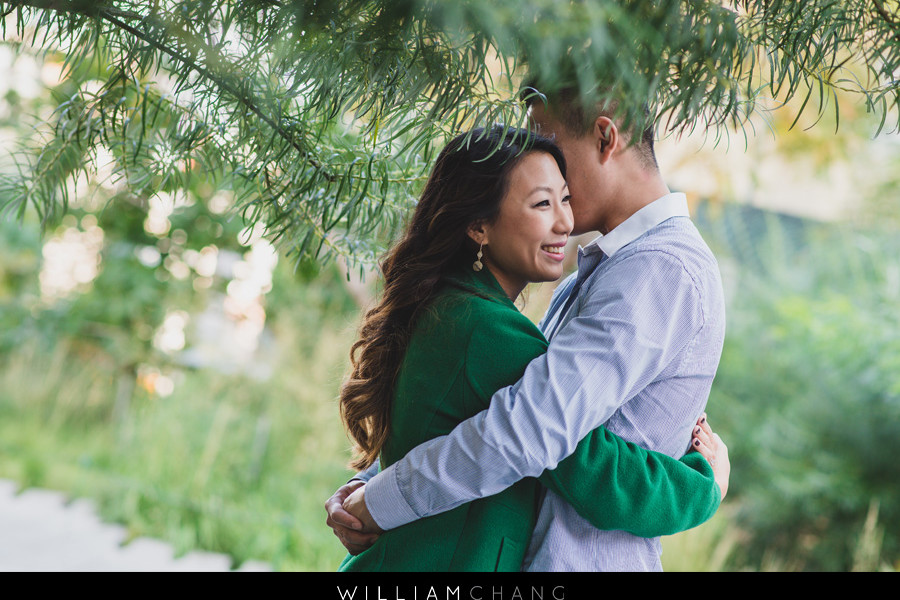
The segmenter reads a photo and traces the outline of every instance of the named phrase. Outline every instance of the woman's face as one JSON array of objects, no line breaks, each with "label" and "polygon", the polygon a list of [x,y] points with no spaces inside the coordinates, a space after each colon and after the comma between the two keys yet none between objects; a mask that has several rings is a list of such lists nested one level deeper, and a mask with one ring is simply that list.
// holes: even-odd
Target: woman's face
[{"label": "woman's face", "polygon": [[510,297],[514,299],[529,282],[554,281],[562,276],[565,245],[573,226],[572,210],[569,205],[568,188],[555,160],[547,153],[536,151],[525,155],[510,173],[507,193],[501,202],[498,218],[492,223],[484,225],[484,262]]}]

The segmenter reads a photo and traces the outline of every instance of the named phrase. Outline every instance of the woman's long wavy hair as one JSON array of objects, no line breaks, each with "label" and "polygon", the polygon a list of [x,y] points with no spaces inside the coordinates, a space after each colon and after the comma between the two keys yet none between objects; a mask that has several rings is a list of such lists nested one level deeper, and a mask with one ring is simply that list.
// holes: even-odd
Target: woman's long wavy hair
[{"label": "woman's long wavy hair", "polygon": [[397,376],[416,320],[439,289],[442,277],[461,264],[474,262],[477,246],[466,233],[471,225],[481,222],[490,223],[495,220],[508,187],[509,174],[525,154],[536,151],[546,152],[554,158],[565,177],[565,161],[558,147],[548,139],[520,129],[497,126],[490,129],[477,129],[454,138],[439,155],[403,237],[387,254],[381,264],[384,281],[383,295],[377,305],[366,313],[358,341],[351,348],[351,374],[342,387],[340,395],[340,410],[346,429],[356,445],[356,455],[350,466],[364,470],[377,458],[390,431],[391,409]]}]

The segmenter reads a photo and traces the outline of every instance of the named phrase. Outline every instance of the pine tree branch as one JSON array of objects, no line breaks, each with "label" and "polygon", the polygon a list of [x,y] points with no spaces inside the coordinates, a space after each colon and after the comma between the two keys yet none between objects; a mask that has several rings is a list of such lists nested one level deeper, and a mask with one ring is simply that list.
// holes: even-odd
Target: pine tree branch
[{"label": "pine tree branch", "polygon": [[[527,126],[516,92],[522,75],[533,77],[543,90],[576,89],[588,103],[607,92],[622,100],[623,119],[638,127],[647,114],[668,117],[672,131],[704,130],[726,135],[744,124],[767,89],[784,101],[800,96],[800,113],[818,108],[820,116],[831,92],[855,92],[884,120],[900,108],[895,74],[900,56],[900,19],[895,2],[812,0],[805,3],[758,0],[722,3],[705,0],[574,0],[566,3],[547,0],[296,0],[192,0],[142,3],[123,0],[21,0],[0,3],[0,13],[18,13],[18,33],[46,31],[43,46],[64,49],[75,90],[93,90],[85,81],[105,80],[100,93],[76,91],[105,100],[102,108],[73,104],[70,129],[56,129],[58,139],[86,123],[89,149],[101,144],[131,152],[121,171],[136,174],[128,185],[187,185],[196,174],[182,164],[199,164],[208,172],[224,173],[238,189],[250,223],[260,221],[303,254],[316,255],[316,245],[351,255],[370,251],[395,229],[442,137],[497,121]],[[48,180],[32,194],[46,205],[58,201],[58,181],[38,168],[20,178],[29,186],[36,178]],[[157,112],[147,119],[149,89],[162,93]],[[156,68],[172,81],[147,82]]]},{"label": "pine tree branch", "polygon": [[[174,49],[166,46],[138,29],[127,24],[114,15],[107,13],[101,9],[100,16],[121,29],[150,44],[155,48],[180,62],[203,77],[209,80],[236,99],[265,123],[300,153],[304,160],[316,169],[321,171],[326,180],[333,182],[337,180],[336,176],[326,171],[321,163],[313,158],[310,154],[291,133],[281,127],[258,107],[249,96],[207,68]],[[203,47],[208,56],[213,54],[216,50],[201,42],[195,42]],[[219,54],[218,59],[224,61]]]},{"label": "pine tree branch", "polygon": [[[129,11],[125,11],[95,2],[62,2],[58,0],[17,0],[9,3],[14,7],[23,6],[44,10],[80,15],[99,20],[103,20],[141,40],[208,80],[231,96],[269,126],[275,133],[295,149],[305,161],[322,175],[324,179],[332,183],[338,181],[338,176],[327,171],[300,142],[293,133],[280,126],[255,103],[251,97],[219,75],[191,58],[125,21],[132,20],[151,22],[150,17]],[[214,56],[219,64],[224,64],[228,62],[214,47],[197,40],[192,40],[206,56]],[[158,22],[153,24],[161,29],[171,29],[168,25]],[[184,40],[190,37],[187,32],[181,31]]]},{"label": "pine tree branch", "polygon": [[122,10],[114,7],[104,6],[102,2],[80,1],[40,0],[13,0],[8,3],[11,9],[3,15],[9,14],[18,7],[26,7],[62,13],[75,14],[96,18],[102,10],[121,18],[137,20],[142,20],[144,16],[136,12]]},{"label": "pine tree branch", "polygon": [[900,20],[898,20],[897,16],[890,14],[884,6],[883,0],[872,0],[876,11],[891,28],[895,32],[894,37],[895,40],[900,41]]}]

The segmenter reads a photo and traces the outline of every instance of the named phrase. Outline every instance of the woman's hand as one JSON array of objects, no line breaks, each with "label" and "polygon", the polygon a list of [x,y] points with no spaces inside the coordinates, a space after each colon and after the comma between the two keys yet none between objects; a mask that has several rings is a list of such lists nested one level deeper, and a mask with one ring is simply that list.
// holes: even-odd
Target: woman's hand
[{"label": "woman's hand", "polygon": [[692,435],[691,448],[704,456],[713,468],[715,480],[720,487],[722,499],[726,496],[730,475],[730,464],[727,447],[720,437],[712,431],[704,413],[695,425]]}]

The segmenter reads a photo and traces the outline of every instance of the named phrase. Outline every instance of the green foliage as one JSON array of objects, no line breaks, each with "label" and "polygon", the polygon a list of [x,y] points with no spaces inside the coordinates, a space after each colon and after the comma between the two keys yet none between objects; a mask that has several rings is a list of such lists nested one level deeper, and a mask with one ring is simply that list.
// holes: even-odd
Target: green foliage
[{"label": "green foliage", "polygon": [[[36,299],[28,309],[22,301],[28,292],[39,296],[36,284],[40,261],[26,259],[41,248],[37,227],[2,223],[1,247],[17,249],[19,253],[3,254],[0,307],[0,475],[25,485],[49,487],[97,499],[103,518],[126,524],[132,537],[144,535],[166,539],[181,553],[197,548],[229,553],[237,564],[248,558],[270,561],[278,570],[334,570],[344,552],[324,523],[322,503],[348,476],[349,443],[343,433],[335,400],[359,314],[335,268],[304,265],[297,273],[286,260],[277,266],[266,305],[267,327],[275,337],[267,359],[274,375],[269,380],[181,367],[140,337],[143,327],[153,332],[168,307],[201,307],[208,298],[193,290],[178,290],[178,281],[163,283],[156,278],[167,269],[135,263],[134,249],[110,222],[102,270],[91,286],[49,308]],[[154,382],[163,375],[176,382],[171,396],[160,395]],[[197,243],[228,247],[228,235],[211,239],[196,235]],[[120,230],[129,231],[130,219],[124,219]],[[181,241],[190,247],[193,233]]]},{"label": "green foliage", "polygon": [[[237,561],[260,557],[283,569],[332,570],[344,554],[323,524],[321,501],[347,477],[348,442],[343,434],[334,397],[344,371],[358,311],[334,265],[280,260],[274,271],[271,293],[262,290],[267,329],[261,344],[262,359],[274,377],[267,380],[187,366],[182,352],[163,352],[153,342],[167,314],[174,310],[197,316],[228,293],[240,263],[256,250],[255,234],[227,212],[233,192],[201,178],[187,180],[188,188],[162,187],[159,194],[142,195],[87,177],[60,223],[41,236],[40,216],[28,210],[22,223],[0,218],[0,474],[27,486],[51,487],[98,499],[104,518],[125,522],[131,534],[166,538],[181,552],[199,548],[225,551]],[[59,296],[47,292],[53,246],[72,237],[96,245],[96,275]],[[0,125],[25,137],[15,111]],[[214,274],[197,259],[206,252],[218,258]],[[171,395],[162,394],[159,382],[167,378],[175,384]],[[28,108],[40,112],[40,98]],[[187,328],[188,346],[194,333]]]},{"label": "green foliage", "polygon": [[315,358],[297,353],[286,353],[277,378],[263,382],[206,371],[184,371],[172,396],[160,398],[138,387],[127,412],[117,414],[116,383],[104,366],[73,354],[66,345],[49,354],[24,349],[0,359],[0,440],[0,476],[14,479],[25,486],[49,487],[96,499],[104,519],[125,523],[131,536],[150,536],[170,541],[179,554],[197,548],[229,553],[237,564],[248,558],[270,561],[276,569],[334,570],[344,551],[325,525],[322,503],[350,474],[346,469],[349,445],[343,435],[332,396],[343,371],[348,337],[327,327],[315,348]]},{"label": "green foliage", "polygon": [[[667,536],[661,539],[663,550],[661,558],[664,572],[719,572],[736,568],[734,564],[729,565],[729,559],[740,546],[742,534],[734,525],[734,512],[729,504],[724,504],[709,521],[693,529],[671,536]],[[756,565],[740,564],[741,568],[752,568],[757,571]]]},{"label": "green foliage", "polygon": [[734,288],[742,290],[730,306],[726,345],[710,401],[710,421],[731,444],[733,494],[740,509],[737,521],[751,538],[735,555],[736,564],[759,564],[776,556],[783,568],[814,570],[849,570],[855,566],[855,551],[872,510],[877,514],[877,528],[885,534],[878,542],[881,559],[891,565],[900,561],[900,510],[896,481],[900,480],[900,466],[894,458],[900,450],[900,321],[896,309],[900,294],[896,257],[900,250],[896,236],[818,228],[795,231],[793,249],[783,243],[785,227],[770,223],[770,234],[753,237],[755,248],[765,259],[761,266],[742,269]]},{"label": "green foliage", "polygon": [[667,132],[708,128],[720,134],[745,123],[760,97],[805,98],[798,111],[825,111],[831,96],[836,123],[840,114],[835,89],[848,90],[880,117],[880,129],[897,127],[900,14],[896,2],[802,2],[749,0],[724,4],[710,0],[616,1],[501,0],[490,2],[443,0],[246,1],[198,0],[147,3],[113,0],[98,2],[1,1],[3,36],[23,51],[42,52],[66,65],[57,108],[42,139],[17,158],[18,171],[0,177],[0,207],[19,215],[33,205],[47,225],[55,223],[69,204],[69,184],[76,174],[95,172],[101,147],[115,156],[113,173],[128,194],[142,201],[159,191],[188,188],[199,178],[234,190],[236,207],[250,224],[263,223],[270,237],[301,257],[325,260],[337,254],[371,264],[403,221],[435,153],[449,134],[495,121],[524,124],[526,116],[518,99],[526,73],[540,81],[541,92],[574,85],[586,102],[624,99],[622,116],[627,123],[645,124],[644,104]]}]

